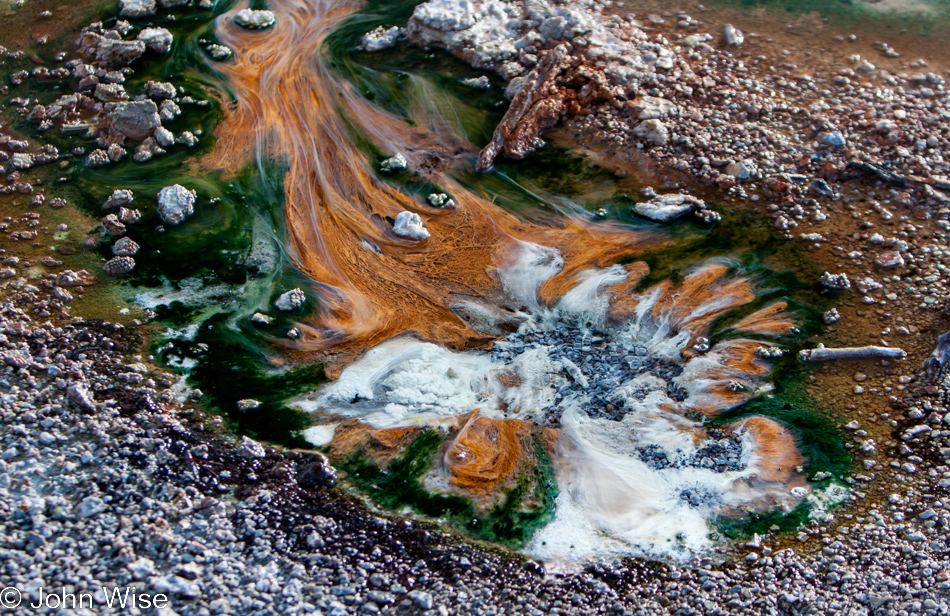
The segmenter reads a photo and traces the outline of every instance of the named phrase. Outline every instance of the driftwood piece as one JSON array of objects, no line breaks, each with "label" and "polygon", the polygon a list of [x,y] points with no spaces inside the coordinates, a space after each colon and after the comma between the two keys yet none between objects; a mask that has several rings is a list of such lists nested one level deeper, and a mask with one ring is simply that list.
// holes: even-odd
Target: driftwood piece
[{"label": "driftwood piece", "polygon": [[879,164],[865,161],[852,161],[848,163],[848,167],[877,177],[883,181],[893,186],[902,188],[909,187],[930,187],[931,189],[950,190],[950,181],[938,178],[923,178],[911,175],[902,175],[891,171]]},{"label": "driftwood piece", "polygon": [[935,381],[940,381],[946,376],[950,362],[950,331],[949,331],[938,337],[935,349],[923,365],[929,377]]},{"label": "driftwood piece", "polygon": [[870,346],[858,347],[830,348],[820,346],[814,349],[801,350],[799,354],[801,360],[808,362],[819,362],[841,360],[862,360],[888,358],[902,358],[906,356],[906,351],[893,347]]},{"label": "driftwood piece", "polygon": [[[528,75],[503,118],[495,130],[491,141],[480,153],[476,167],[477,171],[484,172],[491,168],[495,159],[502,151],[511,149],[511,144],[506,144],[522,123],[526,121],[537,103],[550,96],[555,88],[555,81],[570,60],[565,45],[559,45],[548,52]],[[527,150],[531,151],[539,146],[535,145]],[[521,157],[529,152],[522,152]]]}]

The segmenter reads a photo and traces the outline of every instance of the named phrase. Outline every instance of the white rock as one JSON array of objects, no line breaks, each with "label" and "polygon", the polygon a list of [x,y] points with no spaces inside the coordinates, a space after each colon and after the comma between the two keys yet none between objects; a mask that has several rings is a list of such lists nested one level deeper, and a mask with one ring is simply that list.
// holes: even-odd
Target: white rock
[{"label": "white rock", "polygon": [[658,196],[648,202],[638,203],[633,209],[636,214],[643,217],[656,222],[666,223],[671,222],[698,208],[704,210],[705,204],[702,200],[692,196],[680,193],[673,193]]},{"label": "white rock", "polygon": [[127,17],[141,17],[151,15],[156,12],[156,4],[155,0],[120,0],[120,15]]},{"label": "white rock", "polygon": [[851,283],[846,274],[844,273],[836,274],[832,274],[829,272],[825,272],[820,279],[820,283],[827,288],[837,290],[846,290],[851,288]]},{"label": "white rock", "polygon": [[637,114],[638,120],[645,120],[669,117],[679,115],[679,109],[677,105],[671,101],[663,98],[647,96],[644,96],[639,99],[629,104],[630,109]]},{"label": "white rock", "polygon": [[299,288],[295,288],[282,294],[275,300],[274,305],[277,309],[286,312],[291,312],[300,309],[304,304],[306,300],[306,296],[303,290]]},{"label": "white rock", "polygon": [[142,41],[148,50],[157,53],[163,54],[169,51],[174,38],[171,32],[165,28],[159,28],[149,27],[142,30],[137,36],[137,40]]},{"label": "white rock", "polygon": [[194,213],[194,205],[197,195],[195,190],[189,190],[177,184],[172,186],[163,188],[158,195],[159,213],[163,220],[170,224],[179,224],[188,216]]},{"label": "white rock", "polygon": [[239,456],[252,459],[255,458],[262,458],[266,457],[266,452],[264,448],[261,444],[254,440],[244,436],[235,451]]},{"label": "white rock", "polygon": [[364,50],[372,52],[390,48],[395,45],[401,34],[401,30],[397,25],[387,29],[380,25],[374,30],[363,35],[360,47]]},{"label": "white rock", "polygon": [[424,222],[419,215],[412,212],[404,211],[397,215],[393,227],[393,233],[398,236],[419,241],[426,239],[431,235],[426,228]]},{"label": "white rock", "polygon": [[387,173],[391,173],[404,170],[408,168],[408,160],[400,153],[397,154],[382,161],[380,165],[380,170]]},{"label": "white rock", "polygon": [[243,9],[235,14],[233,18],[234,23],[246,29],[265,29],[273,26],[276,22],[276,16],[274,12],[269,10],[263,10]]},{"label": "white rock", "polygon": [[255,312],[250,319],[252,322],[264,325],[268,325],[272,323],[275,319],[274,318],[259,312]]},{"label": "white rock", "polygon": [[145,86],[145,90],[150,99],[169,99],[174,98],[177,94],[174,84],[166,82],[162,82],[148,81]]},{"label": "white rock", "polygon": [[155,129],[153,136],[158,144],[164,148],[174,145],[175,141],[174,133],[165,128],[160,126]]},{"label": "white rock", "polygon": [[634,134],[645,141],[657,145],[666,145],[669,141],[669,130],[666,124],[657,119],[649,119],[640,123],[634,130]]}]

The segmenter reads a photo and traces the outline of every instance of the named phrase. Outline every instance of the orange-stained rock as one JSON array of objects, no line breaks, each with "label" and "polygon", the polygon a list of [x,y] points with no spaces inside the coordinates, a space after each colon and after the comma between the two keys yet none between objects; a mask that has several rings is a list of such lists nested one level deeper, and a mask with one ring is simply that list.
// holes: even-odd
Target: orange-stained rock
[{"label": "orange-stained rock", "polygon": [[787,307],[787,302],[776,302],[747,316],[732,326],[734,330],[760,334],[771,335],[788,334],[797,323],[784,311]]}]

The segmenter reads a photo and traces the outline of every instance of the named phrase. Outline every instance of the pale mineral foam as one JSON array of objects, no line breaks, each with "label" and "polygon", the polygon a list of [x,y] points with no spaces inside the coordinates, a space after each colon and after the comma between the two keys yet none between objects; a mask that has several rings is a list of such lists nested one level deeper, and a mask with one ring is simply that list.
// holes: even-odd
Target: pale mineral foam
[{"label": "pale mineral foam", "polygon": [[[324,386],[315,400],[300,399],[294,404],[307,411],[359,418],[377,428],[411,425],[443,425],[449,418],[477,410],[485,416],[541,420],[552,407],[558,390],[563,392],[560,436],[552,457],[558,488],[554,521],[537,533],[525,551],[557,567],[592,559],[637,554],[684,560],[711,547],[709,521],[728,507],[736,509],[767,502],[789,509],[809,491],[788,492],[784,486],[751,481],[763,467],[751,432],[741,435],[743,469],[723,472],[692,466],[654,468],[639,458],[642,448],[661,447],[672,464],[689,460],[696,452],[700,425],[668,410],[680,406],[669,397],[667,381],[647,372],[619,384],[609,393],[610,401],[626,410],[621,422],[591,417],[582,411],[590,396],[585,390],[569,390],[567,362],[552,357],[547,346],[525,349],[507,340],[496,341],[496,349],[518,353],[506,363],[480,351],[456,352],[405,335],[379,344],[346,367],[337,381]],[[537,289],[564,266],[555,249],[523,242],[496,269],[503,287],[515,302],[536,307],[520,331],[539,331],[565,325],[557,318],[572,314],[581,322],[602,322],[609,304],[604,289],[628,277],[623,267],[596,268],[580,273],[577,285],[565,294],[555,311],[538,307]],[[689,332],[672,333],[668,315],[652,315],[660,291],[645,292],[630,322],[610,334],[630,352],[645,345],[651,356],[677,362],[690,339]],[[692,359],[675,383],[684,388],[694,402],[702,401],[711,370],[723,370],[722,358],[715,348],[709,354]],[[317,426],[307,438],[324,445],[332,436],[332,426]],[[712,298],[695,309],[693,319],[718,308],[725,299]],[[693,507],[683,496],[686,491],[697,492],[703,505]],[[507,387],[498,376],[510,370],[519,376]],[[445,482],[444,473],[429,473]]]}]

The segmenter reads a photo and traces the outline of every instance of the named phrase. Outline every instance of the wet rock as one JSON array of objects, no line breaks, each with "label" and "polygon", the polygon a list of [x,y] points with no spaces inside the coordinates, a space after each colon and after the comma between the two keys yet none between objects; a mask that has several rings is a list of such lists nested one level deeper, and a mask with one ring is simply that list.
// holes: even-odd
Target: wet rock
[{"label": "wet rock", "polygon": [[245,436],[244,436],[235,450],[236,454],[242,457],[250,459],[258,459],[266,457],[266,451],[262,445],[256,441]]},{"label": "wet rock", "polygon": [[241,27],[248,29],[265,29],[273,26],[276,22],[276,16],[274,12],[269,10],[263,10],[243,9],[235,14],[233,18],[234,23]]},{"label": "wet rock", "polygon": [[145,44],[146,49],[154,53],[164,54],[169,51],[174,38],[171,32],[165,28],[148,27],[142,30],[137,36],[137,40]]},{"label": "wet rock", "polygon": [[101,167],[109,164],[111,160],[106,150],[100,149],[94,149],[86,158],[86,165],[91,168]]},{"label": "wet rock", "polygon": [[115,214],[109,214],[101,220],[101,223],[106,230],[111,236],[115,237],[123,235],[127,230],[125,225],[121,223]]},{"label": "wet rock", "polygon": [[446,193],[430,193],[427,197],[426,201],[433,207],[447,208],[454,207],[456,204],[454,200]]},{"label": "wet rock", "polygon": [[186,5],[192,0],[158,0],[159,5],[163,8],[168,9]]},{"label": "wet rock", "polygon": [[118,275],[130,272],[135,268],[136,263],[132,257],[124,256],[117,256],[105,263],[102,267],[103,271],[109,274]]},{"label": "wet rock", "polygon": [[156,11],[156,4],[155,0],[120,0],[119,4],[120,8],[120,15],[127,17],[142,17],[154,14]]},{"label": "wet rock", "polygon": [[128,237],[123,237],[116,242],[112,247],[112,251],[114,255],[122,257],[131,257],[138,253],[140,246]]},{"label": "wet rock", "polygon": [[190,190],[180,185],[176,184],[162,189],[158,195],[158,211],[163,220],[170,224],[176,225],[180,223],[188,216],[194,213],[194,204],[196,200],[197,194],[195,190]]},{"label": "wet rock", "polygon": [[426,228],[424,222],[418,214],[412,212],[404,211],[398,214],[393,224],[393,233],[400,237],[419,241],[427,239],[430,234]]},{"label": "wet rock", "polygon": [[233,56],[233,50],[229,47],[225,45],[211,43],[205,46],[205,50],[212,59],[219,61],[225,61],[229,59]]},{"label": "wet rock", "polygon": [[303,290],[299,288],[295,288],[282,294],[275,300],[274,305],[277,309],[286,312],[292,312],[301,309],[306,301],[306,296]]},{"label": "wet rock", "polygon": [[156,100],[165,99],[171,99],[177,97],[177,90],[173,83],[163,82],[148,81],[145,86],[145,90],[148,97]]},{"label": "wet rock", "polygon": [[109,66],[119,67],[128,65],[140,57],[145,51],[145,43],[141,41],[126,41],[102,37],[98,37],[93,48],[94,60],[102,65]]},{"label": "wet rock", "polygon": [[180,108],[173,100],[167,99],[161,102],[159,109],[159,115],[162,122],[168,122],[174,120],[181,112]]},{"label": "wet rock", "polygon": [[491,84],[489,78],[486,76],[482,76],[478,77],[475,77],[462,80],[460,83],[468,87],[475,89],[481,89],[486,90],[490,88]]},{"label": "wet rock", "polygon": [[169,147],[175,144],[175,138],[173,133],[167,129],[161,126],[154,129],[153,137],[158,145],[164,148]]},{"label": "wet rock", "polygon": [[336,473],[334,468],[330,464],[329,460],[321,454],[318,453],[313,456],[314,460],[304,466],[298,474],[298,483],[303,489],[314,490],[322,486],[331,486],[335,484],[336,480]]},{"label": "wet rock", "polygon": [[118,217],[120,221],[127,225],[133,224],[137,222],[141,219],[141,212],[136,209],[129,209],[121,206]]},{"label": "wet rock", "polygon": [[380,171],[387,173],[393,173],[406,170],[408,167],[408,160],[400,153],[397,154],[382,161],[380,165]]},{"label": "wet rock", "polygon": [[197,139],[193,133],[189,131],[183,131],[176,139],[176,143],[188,147],[193,147],[197,143]]},{"label": "wet rock", "polygon": [[387,29],[382,26],[380,26],[375,29],[363,35],[360,46],[363,50],[371,52],[385,49],[393,47],[398,40],[401,34],[401,29],[396,26],[391,27]]},{"label": "wet rock", "polygon": [[697,219],[706,224],[715,224],[721,220],[721,215],[717,212],[711,210],[705,209],[707,210],[695,210],[694,213]]},{"label": "wet rock", "polygon": [[132,139],[144,139],[149,136],[154,129],[162,124],[156,104],[151,100],[117,103],[108,111],[108,117],[113,129]]},{"label": "wet rock", "polygon": [[243,399],[237,401],[236,405],[238,410],[244,412],[255,409],[259,408],[261,406],[261,402],[257,400],[251,399]]},{"label": "wet rock", "polygon": [[275,320],[274,318],[259,312],[255,312],[250,319],[253,323],[264,325],[268,325],[272,324]]},{"label": "wet rock", "polygon": [[697,209],[705,209],[705,202],[695,197],[680,193],[673,193],[655,197],[647,202],[639,203],[632,209],[636,214],[655,222],[669,223]]},{"label": "wet rock", "polygon": [[834,290],[847,290],[851,288],[851,283],[846,274],[845,273],[833,274],[829,272],[825,272],[821,277],[819,282],[826,288]]},{"label": "wet rock", "polygon": [[645,141],[658,146],[665,146],[669,141],[670,136],[668,126],[658,119],[651,119],[641,122],[634,130],[634,135]]},{"label": "wet rock", "polygon": [[117,102],[129,99],[128,94],[120,83],[98,83],[95,89],[94,95],[97,100],[104,102]]}]

